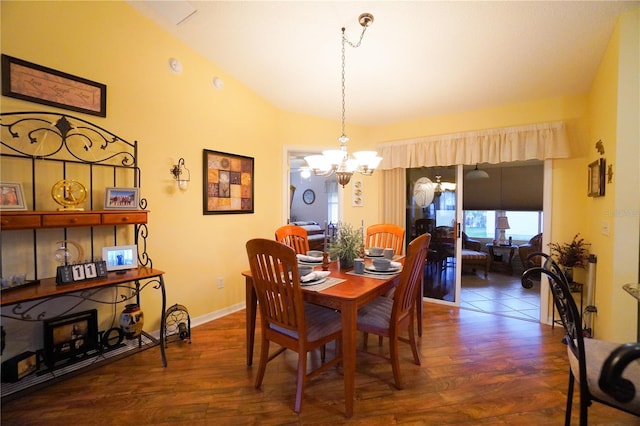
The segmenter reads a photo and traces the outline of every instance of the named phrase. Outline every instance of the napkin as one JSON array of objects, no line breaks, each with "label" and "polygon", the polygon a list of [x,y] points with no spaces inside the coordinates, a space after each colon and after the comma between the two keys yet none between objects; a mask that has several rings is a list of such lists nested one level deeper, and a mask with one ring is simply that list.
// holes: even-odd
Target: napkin
[{"label": "napkin", "polygon": [[315,271],[301,277],[300,280],[302,282],[308,282],[321,279],[327,277],[330,273],[330,271]]},{"label": "napkin", "polygon": [[390,261],[390,268],[393,269],[397,269],[401,267],[403,265],[399,262]]},{"label": "napkin", "polygon": [[301,254],[298,254],[296,255],[298,260],[304,262],[313,262],[317,263],[318,262],[322,262],[323,258],[321,257],[317,257],[309,256]]}]

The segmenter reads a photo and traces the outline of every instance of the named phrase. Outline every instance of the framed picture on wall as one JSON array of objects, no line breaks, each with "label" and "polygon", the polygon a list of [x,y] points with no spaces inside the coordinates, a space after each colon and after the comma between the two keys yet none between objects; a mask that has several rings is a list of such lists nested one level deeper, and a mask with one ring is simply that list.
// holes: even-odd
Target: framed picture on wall
[{"label": "framed picture on wall", "polygon": [[106,85],[80,77],[3,54],[1,58],[2,62],[2,94],[9,97],[93,115],[106,117]]},{"label": "framed picture on wall", "polygon": [[254,213],[254,158],[204,149],[203,154],[203,214],[222,214],[245,213]]},{"label": "framed picture on wall", "polygon": [[593,197],[599,197],[605,195],[605,186],[606,164],[606,160],[603,158],[601,158],[589,164],[588,169],[588,196]]}]

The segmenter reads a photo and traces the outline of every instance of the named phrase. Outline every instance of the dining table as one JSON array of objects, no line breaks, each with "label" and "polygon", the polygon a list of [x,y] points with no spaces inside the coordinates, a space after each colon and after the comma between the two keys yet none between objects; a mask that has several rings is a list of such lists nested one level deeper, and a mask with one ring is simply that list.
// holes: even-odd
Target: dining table
[{"label": "dining table", "polygon": [[[303,299],[308,302],[338,310],[341,314],[342,327],[343,371],[345,395],[345,408],[346,418],[353,415],[355,391],[355,378],[357,345],[357,314],[359,309],[395,287],[399,280],[399,274],[356,274],[351,270],[341,270],[338,261],[329,262],[330,277],[342,280],[339,284],[318,291],[308,287],[302,286]],[[251,367],[253,359],[257,305],[257,296],[254,289],[251,271],[245,271],[241,273],[245,277],[246,287],[246,315],[247,365]],[[404,259],[397,260],[402,263]]]}]

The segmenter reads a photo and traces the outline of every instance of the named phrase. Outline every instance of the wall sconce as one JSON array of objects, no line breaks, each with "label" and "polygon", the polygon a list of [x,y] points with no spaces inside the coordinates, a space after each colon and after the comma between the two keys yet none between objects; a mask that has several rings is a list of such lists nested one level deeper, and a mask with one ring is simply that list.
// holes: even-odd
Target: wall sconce
[{"label": "wall sconce", "polygon": [[185,162],[184,158],[180,158],[177,164],[174,165],[170,171],[177,183],[179,189],[183,191],[187,189],[190,178],[190,173],[189,169],[185,167]]}]

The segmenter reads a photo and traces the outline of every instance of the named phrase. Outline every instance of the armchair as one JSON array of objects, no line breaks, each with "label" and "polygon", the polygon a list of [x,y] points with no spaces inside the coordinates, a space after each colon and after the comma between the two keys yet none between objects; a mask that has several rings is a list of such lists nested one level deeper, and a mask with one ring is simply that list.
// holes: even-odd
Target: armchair
[{"label": "armchair", "polygon": [[519,246],[518,251],[521,262],[525,271],[536,266],[540,266],[542,262],[542,258],[539,256],[533,256],[529,258],[530,253],[542,252],[542,232],[530,239],[528,243]]}]

